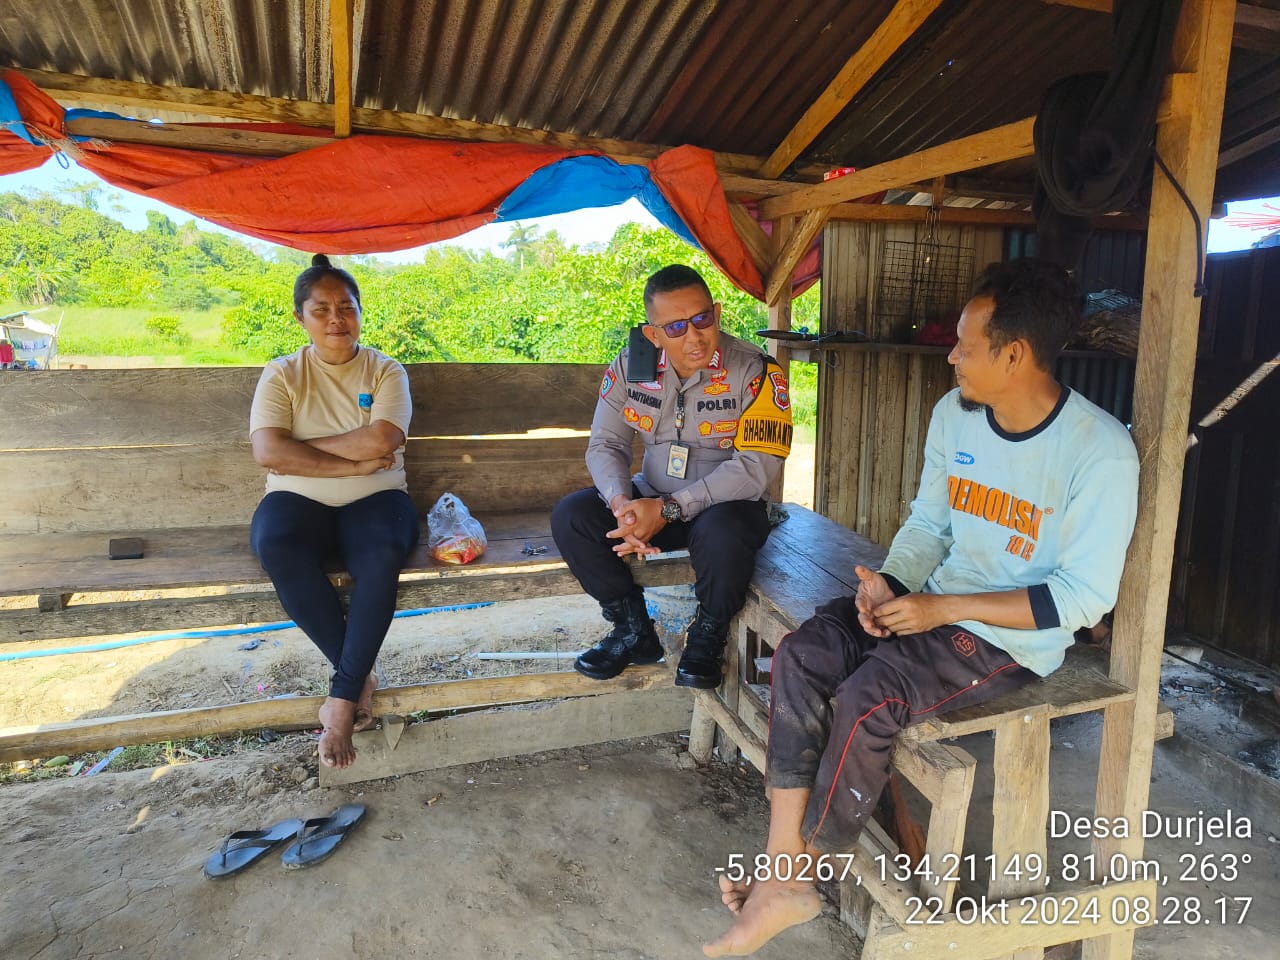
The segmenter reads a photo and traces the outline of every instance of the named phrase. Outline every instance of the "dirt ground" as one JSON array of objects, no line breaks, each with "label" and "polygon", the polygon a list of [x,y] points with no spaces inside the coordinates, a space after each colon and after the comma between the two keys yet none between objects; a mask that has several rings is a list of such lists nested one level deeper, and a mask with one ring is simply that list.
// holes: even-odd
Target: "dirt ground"
[{"label": "dirt ground", "polygon": [[[39,767],[0,786],[0,820],[10,825],[0,851],[0,959],[15,960],[85,957],[170,958],[483,958],[495,960],[637,960],[701,956],[698,945],[723,931],[728,918],[716,895],[714,868],[763,845],[767,810],[758,773],[739,766],[695,769],[678,735],[621,742],[421,773],[347,787],[317,786],[314,736],[294,733],[265,744],[252,737],[210,760],[200,747],[168,752],[168,765],[74,777]],[[326,667],[304,636],[291,629],[245,635],[180,639],[0,663],[0,728],[324,690]],[[1159,836],[1148,839],[1145,854],[1164,875],[1162,919],[1186,917],[1175,908],[1194,902],[1208,920],[1194,924],[1165,922],[1137,934],[1137,960],[1208,960],[1271,956],[1280,933],[1280,809],[1265,809],[1250,820],[1252,837],[1221,840]],[[582,597],[526,601],[395,621],[379,664],[389,683],[567,668],[572,654],[603,628],[594,604]],[[309,870],[285,872],[274,854],[236,878],[214,882],[201,877],[201,866],[226,833],[324,814],[349,801],[368,805],[368,817],[331,860]],[[1054,722],[1053,809],[1078,817],[1092,811],[1100,718],[1088,716]],[[1191,776],[1162,745],[1157,751],[1149,808],[1165,816],[1225,816],[1229,805],[1214,778]],[[819,921],[785,934],[759,954],[762,960],[855,958],[859,949],[830,902]],[[991,737],[981,734],[959,742],[980,760],[966,847],[980,856],[990,849]],[[1051,841],[1049,861],[1056,888],[1066,854],[1088,854],[1088,841],[1062,836]],[[678,630],[689,600],[676,591],[658,596],[661,627]],[[561,661],[481,661],[478,651],[558,650]],[[4,653],[45,651],[108,639],[3,645]],[[1229,853],[1239,876],[1223,878]],[[1225,897],[1226,923],[1215,914]]]},{"label": "dirt ground", "polygon": [[[0,851],[0,956],[16,960],[119,956],[134,958],[493,958],[497,960],[638,960],[700,956],[697,945],[722,931],[728,919],[715,894],[714,869],[735,852],[754,853],[763,841],[766,808],[758,775],[722,764],[692,770],[677,736],[608,744],[436,771],[341,788],[315,788],[313,746],[305,740],[199,763],[22,784],[0,788],[0,817],[12,827]],[[1159,926],[1139,931],[1134,956],[1140,960],[1212,960],[1272,956],[1280,927],[1280,852],[1275,823],[1252,822],[1250,839],[1205,842],[1157,836],[1144,852],[1169,878],[1159,895],[1204,906],[1228,897],[1230,920]],[[305,871],[284,871],[274,855],[228,881],[203,880],[200,867],[225,832],[326,813],[349,801],[368,805],[368,816],[331,860]],[[1056,723],[1053,759],[1054,808],[1076,816],[1090,810],[1100,725],[1093,716]],[[820,920],[784,934],[757,955],[764,960],[850,958],[860,949],[829,902]],[[1172,817],[1225,812],[1209,787],[1190,779],[1158,752],[1150,808]],[[990,842],[990,736],[978,735],[959,742],[980,760],[967,847],[977,852]],[[1236,879],[1179,881],[1186,855],[1224,865],[1227,852],[1240,857]],[[1049,859],[1058,877],[1065,854],[1089,852],[1086,840],[1054,839]],[[1243,924],[1235,897],[1251,900]]]}]

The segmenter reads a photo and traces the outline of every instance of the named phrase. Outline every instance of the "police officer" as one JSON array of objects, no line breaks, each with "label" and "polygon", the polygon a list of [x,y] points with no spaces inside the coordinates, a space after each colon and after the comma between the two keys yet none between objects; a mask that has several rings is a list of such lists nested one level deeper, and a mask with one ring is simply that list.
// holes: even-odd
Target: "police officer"
[{"label": "police officer", "polygon": [[[677,671],[676,685],[712,689],[721,682],[723,653],[730,620],[743,604],[756,555],[769,533],[766,493],[790,450],[792,427],[787,382],[781,368],[759,348],[719,331],[720,310],[702,277],[688,266],[671,264],[649,278],[644,289],[645,337],[658,351],[656,375],[646,382],[628,382],[629,349],[622,350],[602,379],[586,460],[595,486],[564,497],[552,512],[552,533],[562,555],[586,592],[599,602],[612,631],[575,661],[575,670],[594,679],[612,679],[630,663],[655,663],[665,655],[624,557],[689,548],[698,605]],[[630,477],[633,438],[638,434],[644,446],[642,473]]]}]

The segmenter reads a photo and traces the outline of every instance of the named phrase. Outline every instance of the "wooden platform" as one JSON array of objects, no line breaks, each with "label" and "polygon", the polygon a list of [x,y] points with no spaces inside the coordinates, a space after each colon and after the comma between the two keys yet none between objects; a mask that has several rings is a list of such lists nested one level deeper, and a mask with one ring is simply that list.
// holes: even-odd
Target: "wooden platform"
[{"label": "wooden platform", "polygon": [[[107,533],[66,533],[0,538],[0,596],[27,598],[23,606],[0,609],[0,642],[286,620],[272,585],[249,548],[248,525],[160,530],[143,532],[144,558],[112,561],[106,558]],[[581,591],[551,540],[548,512],[478,515],[490,541],[484,556],[463,567],[436,563],[425,546],[426,531],[401,576],[398,605],[401,609],[572,594]],[[686,555],[663,555],[634,562],[636,580],[650,587],[690,582],[691,574]],[[348,575],[336,569],[331,577],[340,590],[349,585]]]},{"label": "wooden platform", "polygon": [[[249,521],[263,493],[265,471],[253,462],[248,443],[249,406],[261,368],[182,368],[153,370],[54,371],[38,377],[0,370],[0,408],[23,412],[6,420],[0,470],[5,499],[0,522],[0,642],[285,620],[268,579],[249,550]],[[421,517],[446,490],[457,494],[485,526],[490,546],[481,560],[462,568],[434,564],[423,541],[402,576],[399,603],[404,608],[576,593],[580,589],[557,554],[549,532],[549,511],[563,495],[591,484],[584,457],[602,366],[595,364],[407,364],[415,411],[405,451],[409,490]],[[688,581],[688,562],[667,558],[640,565],[636,578],[649,586]],[[110,561],[108,540],[127,535],[143,539],[143,559]],[[345,575],[335,569],[335,584],[346,585]]]}]

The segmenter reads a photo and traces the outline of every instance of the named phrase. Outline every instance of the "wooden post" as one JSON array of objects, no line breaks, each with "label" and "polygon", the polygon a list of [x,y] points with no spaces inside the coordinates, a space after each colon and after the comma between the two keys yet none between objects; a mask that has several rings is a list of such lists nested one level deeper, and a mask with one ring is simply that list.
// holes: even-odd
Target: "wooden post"
[{"label": "wooden post", "polygon": [[354,58],[352,29],[353,19],[352,0],[330,0],[334,110],[334,133],[337,138],[350,137],[352,126],[351,122],[354,72],[353,65]]},{"label": "wooden post", "polygon": [[[1048,705],[1041,705],[1001,721],[995,730],[993,821],[992,851],[994,856],[993,875],[987,888],[992,901],[1011,899],[1043,891],[1043,876],[1027,880],[1026,859],[1033,854],[1039,856],[1041,863],[1047,863],[1047,832],[1050,800],[1049,790],[1050,717]],[[1007,955],[1015,960],[1029,960],[1043,955],[1043,948],[1029,948]]]},{"label": "wooden post", "polygon": [[[1154,182],[1145,273],[1144,305],[1135,383],[1133,434],[1141,464],[1137,522],[1120,590],[1111,660],[1111,678],[1137,691],[1135,701],[1106,707],[1098,778],[1096,816],[1129,818],[1130,838],[1094,841],[1099,862],[1107,863],[1115,853],[1137,859],[1144,849],[1139,820],[1148,800],[1161,660],[1201,305],[1193,294],[1197,262],[1196,233],[1189,212],[1166,177],[1157,169]],[[1156,148],[1207,224],[1215,172],[1236,0],[1185,0],[1175,40],[1172,70],[1183,75],[1172,87],[1169,118],[1159,125]],[[1132,955],[1132,929],[1084,941],[1083,960],[1121,960]]]},{"label": "wooden post", "polygon": [[707,709],[702,699],[695,697],[690,729],[688,752],[699,765],[705,765],[711,761],[717,732],[716,722]]},{"label": "wooden post", "polygon": [[[768,302],[768,330],[790,330],[792,325],[792,276],[794,272],[794,263],[786,275],[786,283],[782,287],[776,299]],[[772,246],[779,252],[777,260],[781,260],[795,229],[795,216],[785,216],[772,222]],[[784,374],[789,376],[789,363],[790,351],[784,341],[772,340],[767,343],[769,353],[779,362]],[[769,497],[774,502],[782,502],[785,479],[785,461],[783,467],[769,491]]]}]

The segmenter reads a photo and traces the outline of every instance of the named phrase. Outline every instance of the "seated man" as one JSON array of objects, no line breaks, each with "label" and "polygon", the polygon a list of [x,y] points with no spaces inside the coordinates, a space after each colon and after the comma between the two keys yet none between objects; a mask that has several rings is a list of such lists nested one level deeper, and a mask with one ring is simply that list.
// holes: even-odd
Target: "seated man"
[{"label": "seated man", "polygon": [[[901,728],[941,712],[981,703],[1060,667],[1074,630],[1096,623],[1113,605],[1136,513],[1138,462],[1133,443],[1120,422],[1052,378],[1053,363],[1081,314],[1079,293],[1065,271],[1044,261],[1025,260],[987,267],[959,321],[959,341],[949,356],[959,384],[933,410],[919,491],[879,573],[858,566],[858,595],[833,599],[780,644],[773,658],[770,730],[765,768],[772,813],[766,849],[775,864],[781,859],[851,852],[888,778],[892,739]],[[811,879],[781,883],[762,874],[758,882],[731,883],[721,876],[722,900],[738,918],[723,937],[703,949],[708,956],[748,955],[785,928],[817,917],[822,903]]]},{"label": "seated man", "polygon": [[[640,589],[634,582],[624,556],[688,548],[696,580],[697,612],[688,629],[675,684],[707,689],[721,682],[723,652],[730,620],[743,605],[756,554],[770,533],[766,495],[789,451],[792,431],[787,381],[779,366],[758,348],[719,331],[720,309],[699,273],[684,265],[671,265],[650,276],[644,289],[645,337],[659,351],[654,379],[629,383],[630,350],[624,349],[608,368],[602,381],[586,459],[595,486],[567,496],[552,511],[552,533],[565,561],[586,592],[599,602],[612,630],[574,663],[578,672],[595,679],[611,679],[632,663],[657,663],[664,655]],[[631,478],[632,442],[638,433],[644,447],[642,472]]]}]

